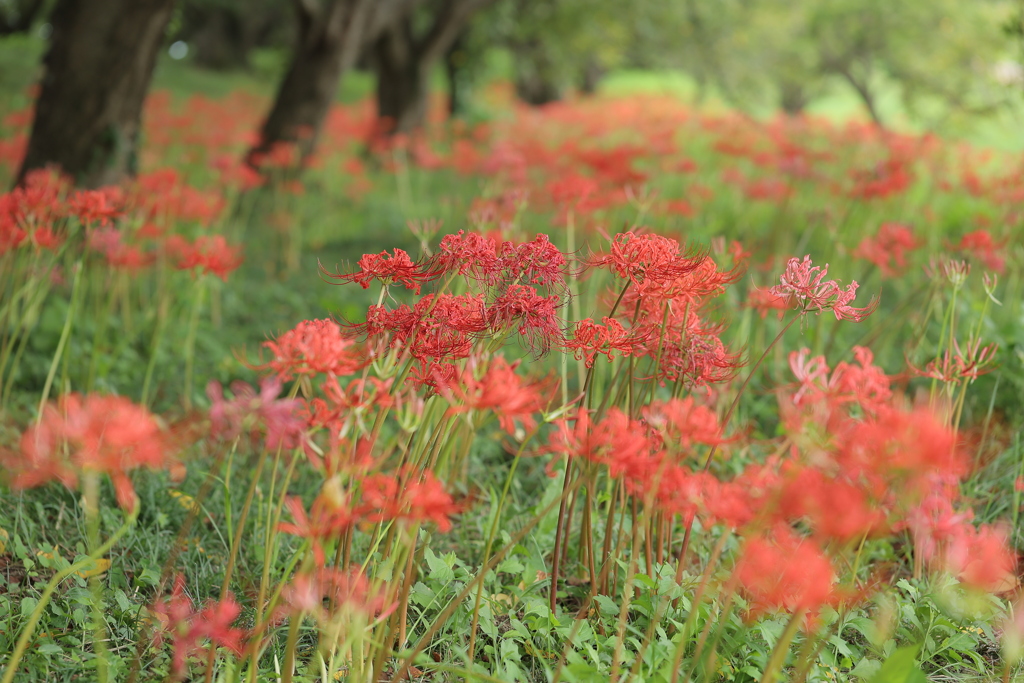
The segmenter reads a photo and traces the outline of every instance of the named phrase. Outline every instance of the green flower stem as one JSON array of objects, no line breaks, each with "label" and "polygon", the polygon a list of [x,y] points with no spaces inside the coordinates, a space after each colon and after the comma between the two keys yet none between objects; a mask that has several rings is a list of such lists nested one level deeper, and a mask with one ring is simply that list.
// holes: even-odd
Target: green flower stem
[{"label": "green flower stem", "polygon": [[84,570],[106,554],[134,524],[138,517],[140,506],[137,502],[135,507],[127,517],[123,525],[105,542],[97,547],[86,557],[70,565],[53,576],[46,586],[27,622],[12,654],[0,683],[12,683],[17,672],[18,666],[27,648],[36,627],[52,595],[63,580],[75,573]]},{"label": "green flower stem", "polygon": [[185,381],[183,402],[186,409],[191,409],[192,405],[193,377],[194,373],[195,347],[200,314],[206,289],[205,280],[200,279],[196,285],[185,345]]},{"label": "green flower stem", "polygon": [[56,373],[59,364],[70,336],[75,312],[78,302],[80,291],[81,274],[84,269],[83,262],[79,260],[75,265],[75,274],[73,280],[71,296],[68,310],[63,329],[44,386],[37,412],[37,421],[42,420],[43,410],[49,395]]},{"label": "green flower stem", "polygon": [[776,643],[762,677],[761,683],[774,683],[777,674],[781,669],[789,650],[789,646],[796,633],[807,610],[801,609],[793,613],[783,633]]},{"label": "green flower stem", "polygon": [[[229,558],[219,596],[222,600],[229,588],[247,518],[259,482],[268,456],[268,450],[264,447],[261,451],[238,521],[232,542]],[[211,647],[207,659],[207,667],[205,677],[205,683],[211,683],[213,677],[214,663],[216,656],[216,648]]]}]

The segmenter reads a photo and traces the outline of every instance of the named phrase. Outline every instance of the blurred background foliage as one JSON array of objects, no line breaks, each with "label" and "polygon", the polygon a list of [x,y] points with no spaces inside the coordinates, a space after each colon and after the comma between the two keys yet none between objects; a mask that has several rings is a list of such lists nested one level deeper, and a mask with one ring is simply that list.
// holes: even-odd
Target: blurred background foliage
[{"label": "blurred background foliage", "polygon": [[[575,93],[588,94],[599,90],[658,89],[672,91],[708,106],[724,105],[761,118],[774,112],[869,116],[880,125],[966,137],[983,144],[1014,149],[1022,147],[1020,98],[1024,83],[1021,3],[1011,0],[909,0],[898,4],[876,0],[717,0],[637,0],[627,3],[604,0],[499,0],[475,15],[435,69],[434,88],[459,94],[450,105],[462,117],[481,114],[473,93],[494,80],[512,81],[520,99],[539,106]],[[285,70],[296,39],[296,14],[289,0],[182,0],[176,4],[154,86],[163,87],[188,79],[181,89],[199,93],[223,87],[224,78],[204,82],[201,69],[232,73],[232,85],[270,94]],[[54,0],[0,0],[0,85],[5,93],[16,93],[36,79]],[[347,102],[369,94],[374,88],[373,60],[362,57],[357,71],[344,77],[339,97]],[[422,23],[437,3],[420,2],[413,11]]]}]

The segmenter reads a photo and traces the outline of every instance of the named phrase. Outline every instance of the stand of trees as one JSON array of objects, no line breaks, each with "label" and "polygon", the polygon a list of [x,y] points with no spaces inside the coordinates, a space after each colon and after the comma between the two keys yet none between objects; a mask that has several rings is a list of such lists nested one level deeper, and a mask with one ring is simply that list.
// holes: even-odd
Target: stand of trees
[{"label": "stand of trees", "polygon": [[681,69],[694,79],[698,99],[713,91],[739,109],[762,109],[770,105],[795,115],[830,89],[848,88],[878,125],[888,124],[879,93],[894,93],[911,112],[980,113],[993,110],[1015,92],[994,82],[995,63],[1020,54],[1021,13],[1012,0],[910,0],[896,5],[880,0],[823,0],[795,4],[782,0],[724,0],[711,4],[693,0],[634,0],[629,3],[595,0],[0,0],[0,36],[27,31],[45,20],[53,26],[33,126],[19,181],[32,169],[55,163],[86,186],[115,182],[133,173],[141,110],[159,50],[172,38],[190,41],[197,64],[217,68],[245,68],[255,47],[288,46],[290,59],[249,159],[253,164],[278,143],[297,144],[303,156],[310,154],[344,73],[362,63],[376,71],[379,133],[407,133],[425,125],[431,73],[443,62],[450,81],[450,111],[460,111],[473,69],[466,65],[496,46],[511,55],[512,77],[521,100],[537,105],[557,100],[569,91],[593,93],[603,73],[621,66]]}]

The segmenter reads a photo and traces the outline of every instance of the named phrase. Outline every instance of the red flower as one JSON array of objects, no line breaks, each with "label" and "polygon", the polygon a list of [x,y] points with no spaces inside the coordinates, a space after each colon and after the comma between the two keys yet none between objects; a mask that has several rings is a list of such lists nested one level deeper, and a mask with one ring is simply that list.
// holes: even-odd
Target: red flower
[{"label": "red flower", "polygon": [[592,368],[597,354],[604,354],[610,361],[617,350],[624,358],[634,355],[642,343],[647,340],[646,336],[629,333],[615,318],[603,317],[601,326],[589,318],[577,322],[573,338],[563,343],[564,348],[572,350],[577,360],[585,360],[586,368]]},{"label": "red flower", "polygon": [[867,260],[878,266],[882,274],[888,277],[899,275],[907,266],[906,253],[920,247],[922,243],[916,238],[909,227],[899,223],[883,223],[874,237],[865,237],[854,252],[855,257]]},{"label": "red flower", "polygon": [[753,613],[783,609],[791,613],[806,611],[808,624],[820,608],[836,601],[837,596],[834,585],[835,573],[831,562],[814,542],[799,538],[787,529],[779,528],[769,537],[755,537],[748,539],[735,566],[734,574],[742,590],[751,600]]},{"label": "red flower", "polygon": [[872,313],[877,306],[877,300],[865,308],[854,308],[848,305],[854,299],[858,284],[854,281],[844,290],[833,280],[824,280],[828,270],[828,263],[823,267],[813,266],[809,255],[802,260],[794,258],[789,259],[785,272],[780,276],[780,283],[769,290],[772,295],[779,297],[788,297],[806,311],[816,307],[819,311],[831,309],[838,320],[850,319],[859,322]]},{"label": "red flower", "polygon": [[263,346],[270,350],[274,357],[266,366],[275,371],[281,380],[286,381],[296,376],[309,376],[322,373],[340,376],[354,373],[365,365],[365,360],[355,347],[352,341],[344,337],[339,326],[331,320],[308,320],[299,323],[295,328],[279,336],[277,340],[264,342]]},{"label": "red flower", "polygon": [[486,312],[488,325],[493,331],[498,332],[514,327],[530,348],[546,352],[553,344],[560,345],[563,338],[557,312],[561,304],[559,296],[544,297],[538,294],[535,288],[527,285],[512,285],[488,307]]},{"label": "red flower", "polygon": [[230,594],[218,601],[209,604],[197,613],[191,600],[184,592],[184,579],[179,575],[175,580],[171,596],[160,600],[150,607],[160,625],[156,635],[157,645],[162,643],[165,631],[170,633],[173,649],[172,676],[179,681],[184,677],[187,660],[190,656],[202,656],[209,650],[201,644],[208,639],[216,646],[225,647],[240,655],[244,648],[245,631],[230,626],[241,614],[241,608]]},{"label": "red flower", "polygon": [[272,377],[262,380],[259,393],[246,383],[238,381],[230,385],[234,396],[231,400],[225,400],[222,385],[212,380],[207,387],[207,394],[211,401],[210,414],[212,435],[229,440],[247,432],[253,439],[261,432],[265,433],[266,447],[270,449],[294,449],[307,443],[306,423],[301,414],[302,403],[299,399],[277,398],[283,386],[279,378]]},{"label": "red flower", "polygon": [[88,225],[95,223],[105,226],[110,225],[113,219],[119,216],[123,213],[124,198],[121,189],[116,187],[108,187],[97,190],[81,190],[72,195],[68,201],[68,206],[72,214],[78,217],[83,224]]},{"label": "red flower", "polygon": [[211,273],[226,281],[227,276],[241,265],[242,261],[239,248],[229,246],[222,235],[198,237],[193,244],[189,244],[185,239],[177,235],[173,235],[165,240],[165,247],[177,260],[176,267],[181,270],[197,269],[207,273]]},{"label": "red flower", "polygon": [[494,356],[482,378],[477,381],[469,371],[462,373],[461,377],[453,377],[439,389],[453,405],[452,412],[464,412],[468,410],[492,410],[497,415],[501,428],[513,437],[516,433],[515,421],[519,420],[527,431],[533,430],[536,425],[533,415],[543,409],[546,403],[543,382],[525,383],[516,372],[519,362],[509,365],[502,356]]},{"label": "red flower", "polygon": [[20,452],[4,454],[5,465],[12,474],[11,484],[16,488],[34,487],[55,479],[70,487],[76,486],[81,475],[89,471],[107,474],[112,480],[119,505],[126,510],[134,508],[136,498],[128,472],[139,467],[160,468],[167,464],[169,448],[168,439],[155,418],[145,409],[124,398],[112,396],[68,394],[55,403],[47,405],[39,422],[22,435]]},{"label": "red flower", "polygon": [[700,252],[693,252],[688,255],[680,255],[680,244],[675,240],[657,235],[639,235],[630,231],[618,234],[613,238],[610,254],[592,258],[589,263],[594,266],[607,266],[621,277],[628,279],[642,292],[652,285],[665,284],[679,278],[696,269],[708,257]]},{"label": "red flower", "polygon": [[439,275],[414,263],[403,249],[395,249],[391,256],[385,250],[378,254],[366,254],[357,261],[359,271],[347,274],[326,274],[329,278],[343,283],[356,282],[364,289],[368,289],[371,280],[378,279],[386,285],[392,282],[402,283],[407,288],[419,294],[423,283],[435,279]]},{"label": "red flower", "polygon": [[308,539],[312,545],[317,566],[324,567],[326,560],[322,544],[326,540],[337,539],[354,524],[357,518],[348,505],[344,496],[335,496],[327,495],[329,483],[314,502],[308,516],[299,497],[288,497],[286,504],[295,523],[278,523],[278,531]]}]

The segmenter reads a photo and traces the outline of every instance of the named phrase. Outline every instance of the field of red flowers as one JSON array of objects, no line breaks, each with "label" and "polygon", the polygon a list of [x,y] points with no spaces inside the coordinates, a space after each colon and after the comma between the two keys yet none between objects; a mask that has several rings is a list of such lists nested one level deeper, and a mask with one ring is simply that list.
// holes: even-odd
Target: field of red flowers
[{"label": "field of red flowers", "polygon": [[[249,95],[181,101],[157,92],[148,102],[138,178],[126,186],[75,190],[55,169],[0,197],[0,658],[3,683],[14,681],[653,681],[1012,680],[1024,653],[1024,612],[1018,566],[1024,463],[1020,434],[1024,389],[1024,164],[1019,157],[934,138],[809,118],[757,121],[650,96],[582,100],[522,109],[493,92],[502,114],[474,125],[435,122],[429,135],[411,139],[382,136],[367,103],[335,107],[313,159],[285,147],[244,163],[261,108]],[[11,179],[24,148],[29,111],[6,112],[0,132],[0,183]]]}]

